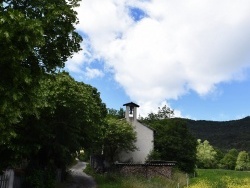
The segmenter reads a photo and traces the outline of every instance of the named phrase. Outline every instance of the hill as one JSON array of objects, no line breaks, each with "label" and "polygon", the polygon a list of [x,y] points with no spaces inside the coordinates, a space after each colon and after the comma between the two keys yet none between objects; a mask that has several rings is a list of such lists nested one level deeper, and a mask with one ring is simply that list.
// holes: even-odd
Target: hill
[{"label": "hill", "polygon": [[223,150],[226,150],[234,148],[240,151],[245,150],[249,152],[250,152],[250,116],[238,120],[224,121],[223,122],[217,121],[195,120],[193,120],[187,119],[187,124],[189,129],[197,139],[206,140],[208,140],[213,146]]}]

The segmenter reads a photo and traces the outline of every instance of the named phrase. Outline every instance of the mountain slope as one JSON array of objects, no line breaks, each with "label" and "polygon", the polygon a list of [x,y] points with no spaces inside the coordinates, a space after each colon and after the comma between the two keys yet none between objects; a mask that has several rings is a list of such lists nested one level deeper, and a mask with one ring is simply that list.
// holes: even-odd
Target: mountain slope
[{"label": "mountain slope", "polygon": [[219,148],[223,150],[226,150],[234,148],[240,151],[245,150],[249,152],[250,152],[250,116],[249,116],[239,120],[226,121],[220,122],[216,121],[194,120],[187,119],[187,124],[189,129],[197,139],[206,140],[207,140],[215,147]]}]

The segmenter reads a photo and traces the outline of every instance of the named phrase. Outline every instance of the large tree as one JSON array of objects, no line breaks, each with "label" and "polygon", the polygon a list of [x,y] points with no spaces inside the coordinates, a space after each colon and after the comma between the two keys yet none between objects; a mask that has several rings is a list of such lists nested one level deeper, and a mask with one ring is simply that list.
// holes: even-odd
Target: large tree
[{"label": "large tree", "polygon": [[[30,113],[34,114],[36,111],[38,100],[36,96],[37,88],[39,81],[44,74],[53,72],[62,67],[68,58],[75,52],[80,51],[80,43],[82,39],[79,34],[75,31],[75,26],[78,22],[77,18],[77,14],[74,9],[78,4],[78,0],[49,0],[51,1],[38,0],[34,1],[30,0],[2,0],[0,3],[0,44],[1,48],[0,53],[0,124],[1,138],[7,139],[6,132],[12,132],[8,129],[10,124],[19,122],[22,118],[24,114]],[[0,144],[4,143],[0,139]]]},{"label": "large tree", "polygon": [[141,118],[141,120],[143,120],[145,122],[150,122],[158,120],[167,119],[172,118],[174,115],[174,110],[173,110],[165,105],[162,107],[158,107],[158,109],[157,113],[152,112],[148,114],[148,116],[144,118]]},{"label": "large tree", "polygon": [[179,119],[164,119],[152,121],[147,121],[148,125],[154,129],[155,131],[154,150],[152,154],[151,159],[165,160],[170,161],[177,161],[177,164],[180,169],[186,172],[193,172],[195,167],[196,159],[196,150],[197,142],[195,138],[190,133],[187,128],[185,120]]},{"label": "large tree", "polygon": [[0,3],[0,44],[1,48],[0,53],[0,139],[1,165],[9,163],[4,163],[2,159],[5,155],[9,161],[12,158],[16,158],[22,150],[16,152],[14,156],[9,153],[11,150],[11,140],[19,136],[15,130],[14,125],[23,121],[27,121],[26,116],[30,115],[38,117],[42,101],[39,96],[40,88],[39,84],[44,75],[50,74],[63,67],[66,60],[75,52],[80,51],[80,43],[82,39],[79,34],[75,31],[75,26],[78,22],[77,18],[77,14],[74,8],[78,5],[78,0],[53,0],[47,1],[39,0],[35,1],[27,0],[2,0]]},{"label": "large tree", "polygon": [[135,145],[136,139],[136,133],[131,124],[130,124],[124,119],[120,119],[113,117],[109,117],[107,118],[106,119],[106,125],[103,130],[103,152],[106,159],[110,162],[114,162],[114,161],[119,153],[123,151],[127,152],[129,151],[133,151],[137,149]]},{"label": "large tree", "polygon": [[107,108],[108,114],[107,115],[108,117],[112,117],[120,119],[125,117],[125,112],[123,108],[121,108],[118,110],[111,108]]},{"label": "large tree", "polygon": [[[38,151],[32,151],[33,155],[42,151],[47,153],[45,158],[44,153],[42,160],[51,160],[55,156],[49,156],[58,150],[60,150],[58,154],[63,156],[57,156],[54,160],[60,161],[60,158],[65,157],[71,158],[71,154],[82,149],[89,150],[95,148],[95,143],[101,133],[101,128],[104,124],[103,121],[106,115],[106,109],[105,104],[101,101],[99,93],[96,88],[81,82],[77,82],[66,73],[64,72],[58,74],[55,76],[45,79],[42,84],[41,95],[44,100],[44,104],[39,111],[39,117],[33,116],[33,115],[25,117],[23,121],[15,126],[16,132],[20,133],[20,142],[25,142],[20,145],[20,147],[32,148]],[[24,136],[30,132],[30,137]],[[39,147],[32,147],[35,145],[39,145]]]},{"label": "large tree", "polygon": [[8,161],[11,162],[15,161],[19,164],[22,159],[27,159],[29,172],[33,175],[38,170],[43,171],[58,168],[65,169],[70,163],[74,157],[74,154],[81,149],[88,151],[97,147],[98,141],[102,135],[102,126],[105,126],[103,121],[106,115],[106,105],[101,101],[100,94],[97,89],[89,85],[76,81],[66,73],[62,73],[58,73],[56,76],[52,75],[49,76],[41,82],[41,88],[37,94],[43,102],[38,110],[38,115],[25,115],[19,123],[13,125],[13,128],[16,134],[5,147],[0,147],[14,156],[16,160]]},{"label": "large tree", "polygon": [[246,170],[250,169],[250,162],[249,155],[246,151],[242,151],[240,152],[239,152],[236,163],[236,165],[235,169],[238,170]]},{"label": "large tree", "polygon": [[239,152],[235,149],[231,149],[231,151],[230,149],[220,161],[222,169],[223,168],[234,170],[235,169],[237,157]]},{"label": "large tree", "polygon": [[216,166],[216,157],[217,153],[213,147],[206,139],[203,143],[200,139],[198,139],[197,152],[197,164],[198,168],[215,168]]}]

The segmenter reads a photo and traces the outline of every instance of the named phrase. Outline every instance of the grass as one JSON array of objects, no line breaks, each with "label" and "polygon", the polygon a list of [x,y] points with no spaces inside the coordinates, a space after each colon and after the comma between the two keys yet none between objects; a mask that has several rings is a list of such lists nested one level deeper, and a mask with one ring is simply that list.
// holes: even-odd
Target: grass
[{"label": "grass", "polygon": [[88,166],[86,170],[85,168],[85,172],[93,177],[94,177],[95,181],[97,182],[98,188],[176,188],[178,184],[178,182],[180,187],[184,187],[185,184],[186,186],[186,175],[180,172],[176,171],[174,173],[172,178],[170,179],[165,178],[161,177],[157,177],[149,179],[143,178],[144,177],[127,176],[123,176],[119,174],[115,173],[102,174],[98,174],[94,173]]},{"label": "grass", "polygon": [[189,186],[186,185],[187,181],[185,174],[178,171],[174,172],[172,179],[169,179],[160,177],[148,179],[141,177],[135,177],[133,176],[125,177],[118,174],[97,174],[92,171],[91,168],[87,168],[85,172],[90,175],[93,176],[96,181],[99,188],[177,188],[179,182],[179,188],[239,188],[250,188],[250,172],[237,171],[231,170],[209,169],[198,169],[196,178],[190,178]]},{"label": "grass", "polygon": [[200,169],[198,170],[197,171],[197,177],[191,179],[189,188],[249,188],[250,186],[250,172],[237,171],[229,170],[209,169]]},{"label": "grass", "polygon": [[100,177],[96,179],[98,187],[99,188],[176,188],[177,186],[177,181],[164,178],[160,177],[148,179],[146,179],[142,177],[131,177],[133,176],[127,177],[123,177],[119,176],[112,174],[114,175],[109,175],[109,177],[102,177],[100,180]]}]

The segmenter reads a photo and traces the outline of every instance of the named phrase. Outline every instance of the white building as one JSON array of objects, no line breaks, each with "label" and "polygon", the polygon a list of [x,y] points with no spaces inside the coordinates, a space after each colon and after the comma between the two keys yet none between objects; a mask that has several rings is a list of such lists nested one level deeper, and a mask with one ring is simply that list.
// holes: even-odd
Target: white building
[{"label": "white building", "polygon": [[132,102],[122,105],[126,106],[125,117],[128,122],[133,126],[136,132],[137,136],[137,140],[135,144],[138,149],[139,150],[137,150],[133,152],[122,152],[119,156],[120,161],[123,162],[143,163],[145,162],[148,156],[153,149],[154,147],[154,131],[148,127],[140,123],[137,119],[137,108],[140,106]]}]

